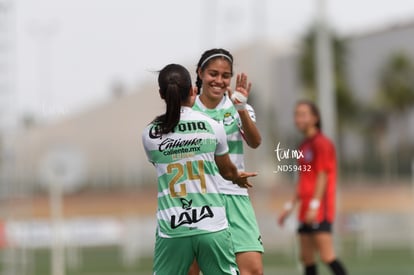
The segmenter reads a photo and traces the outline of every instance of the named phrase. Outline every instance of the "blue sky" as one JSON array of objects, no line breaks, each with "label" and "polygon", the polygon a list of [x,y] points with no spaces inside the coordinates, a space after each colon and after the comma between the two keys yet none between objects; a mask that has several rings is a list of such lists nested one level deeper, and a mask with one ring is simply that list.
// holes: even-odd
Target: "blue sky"
[{"label": "blue sky", "polygon": [[[189,64],[196,63],[199,56],[205,49],[215,46],[233,49],[253,39],[259,26],[266,38],[278,41],[293,41],[297,39],[313,19],[315,12],[314,6],[315,0],[177,0],[155,0],[147,1],[125,0],[18,0],[16,5],[17,33],[17,87],[15,111],[21,114],[27,112],[42,116],[55,113],[68,114],[108,99],[110,86],[115,81],[120,81],[130,88],[153,76],[152,71],[157,70],[167,63],[174,62]],[[329,20],[336,30],[346,34],[363,31],[414,18],[414,1],[410,0],[327,0]],[[257,20],[257,14],[261,14],[262,21]]]}]

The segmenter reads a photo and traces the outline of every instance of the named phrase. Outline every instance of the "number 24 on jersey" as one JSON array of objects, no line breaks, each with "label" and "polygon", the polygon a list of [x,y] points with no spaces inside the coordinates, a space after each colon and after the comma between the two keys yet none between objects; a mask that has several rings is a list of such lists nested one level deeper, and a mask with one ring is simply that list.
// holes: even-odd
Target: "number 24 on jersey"
[{"label": "number 24 on jersey", "polygon": [[[175,187],[176,183],[183,179],[187,173],[187,180],[199,180],[201,188],[201,193],[206,193],[206,182],[204,168],[204,164],[202,160],[196,161],[186,161],[185,165],[178,163],[172,163],[167,166],[167,174],[171,174],[175,173],[169,184],[170,197],[185,197],[187,194],[186,183],[184,182],[179,185],[179,191],[177,192]],[[193,168],[193,163],[195,163],[199,174],[196,174]]]}]

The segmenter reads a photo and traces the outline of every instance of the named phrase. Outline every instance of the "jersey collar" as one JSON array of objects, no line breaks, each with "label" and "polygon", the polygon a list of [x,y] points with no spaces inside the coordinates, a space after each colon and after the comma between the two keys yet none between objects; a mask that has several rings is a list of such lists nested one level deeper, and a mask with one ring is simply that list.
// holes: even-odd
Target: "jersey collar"
[{"label": "jersey collar", "polygon": [[228,98],[227,94],[225,94],[220,102],[215,108],[211,109],[207,108],[202,102],[200,99],[200,95],[199,94],[196,98],[196,102],[195,102],[203,111],[208,110],[212,110],[221,109],[224,105],[228,99]]},{"label": "jersey collar", "polygon": [[181,113],[187,113],[192,111],[192,108],[187,106],[181,106]]}]

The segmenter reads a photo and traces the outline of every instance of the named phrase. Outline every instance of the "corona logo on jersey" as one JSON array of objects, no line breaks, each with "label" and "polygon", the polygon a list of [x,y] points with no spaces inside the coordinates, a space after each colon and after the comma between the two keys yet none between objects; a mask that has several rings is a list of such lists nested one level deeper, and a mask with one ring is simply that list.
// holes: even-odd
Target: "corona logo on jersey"
[{"label": "corona logo on jersey", "polygon": [[[175,128],[172,132],[184,132],[182,133],[189,132],[197,131],[200,132],[208,132],[210,131],[205,122],[203,121],[189,121],[187,122],[180,122]],[[149,137],[152,139],[160,139],[163,137],[158,134],[160,130],[158,124],[153,124],[149,131]]]},{"label": "corona logo on jersey", "polygon": [[187,122],[180,122],[176,127],[174,130],[174,132],[180,132],[203,131],[207,132],[208,130],[208,129],[204,121],[189,121]]},{"label": "corona logo on jersey", "polygon": [[175,229],[183,225],[187,224],[189,225],[197,223],[207,218],[213,218],[214,214],[210,207],[207,205],[203,206],[200,208],[192,208],[192,200],[187,200],[183,198],[181,198],[182,208],[186,211],[179,214],[177,219],[177,215],[172,215],[171,218],[171,229]]},{"label": "corona logo on jersey", "polygon": [[158,134],[159,130],[159,126],[156,124],[154,124],[154,126],[153,124],[149,130],[149,137],[152,139],[160,139],[163,137],[159,135]]}]

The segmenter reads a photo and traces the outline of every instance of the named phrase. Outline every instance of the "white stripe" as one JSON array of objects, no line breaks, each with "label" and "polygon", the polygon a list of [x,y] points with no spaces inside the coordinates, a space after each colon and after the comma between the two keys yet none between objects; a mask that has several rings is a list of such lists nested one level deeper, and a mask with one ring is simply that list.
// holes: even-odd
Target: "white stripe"
[{"label": "white stripe", "polygon": [[[228,224],[224,207],[210,207],[213,213],[214,213],[214,217],[204,219],[196,223],[191,224],[187,224],[181,225],[187,227],[197,227],[197,229],[204,230],[212,232],[216,232],[217,231],[222,230],[228,227]],[[173,214],[178,215],[186,211],[180,207],[175,207],[169,209],[163,210],[159,210],[157,213],[158,220],[163,220],[169,222],[171,221],[171,217]],[[195,209],[200,212],[201,207],[192,207],[192,209],[187,211],[191,211]]]}]

